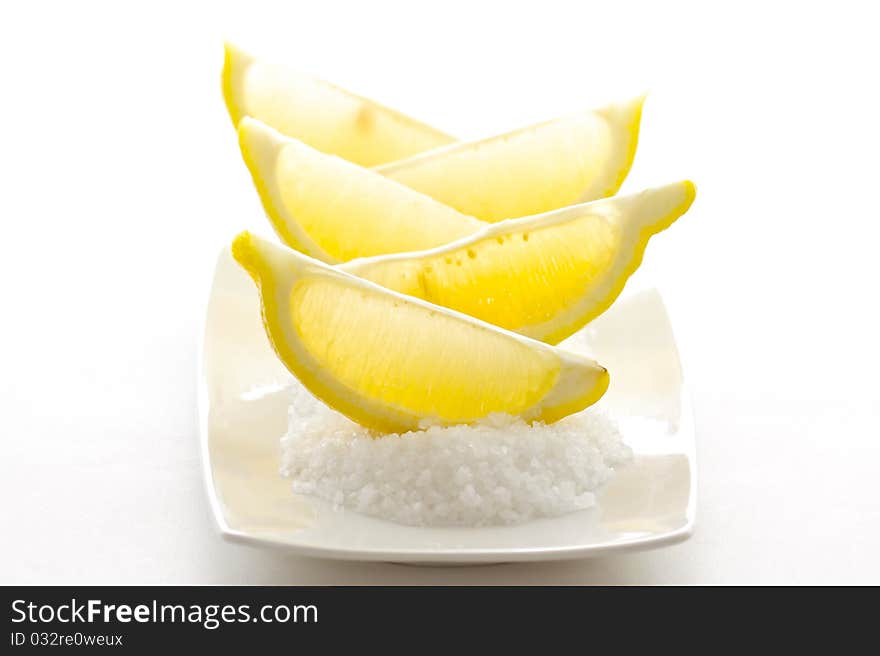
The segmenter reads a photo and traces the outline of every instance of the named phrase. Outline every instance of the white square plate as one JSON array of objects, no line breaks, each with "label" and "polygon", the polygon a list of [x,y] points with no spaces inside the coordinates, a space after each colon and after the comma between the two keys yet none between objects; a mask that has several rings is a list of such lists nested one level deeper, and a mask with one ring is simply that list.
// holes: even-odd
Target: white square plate
[{"label": "white square plate", "polygon": [[470,528],[428,528],[404,526],[334,508],[322,501],[292,494],[290,481],[280,477],[280,438],[287,428],[287,387],[293,379],[273,353],[261,325],[256,288],[224,249],[218,258],[208,304],[199,371],[200,427],[204,470],[211,507],[224,539],[326,558],[433,563],[478,563],[577,558],[667,545],[687,539],[694,528],[696,476],[692,415],[684,388],[676,344],[659,292],[633,280],[612,308],[586,328],[594,355],[612,372],[612,382],[605,399],[634,455],[634,461],[617,472],[592,509],[514,526]]}]

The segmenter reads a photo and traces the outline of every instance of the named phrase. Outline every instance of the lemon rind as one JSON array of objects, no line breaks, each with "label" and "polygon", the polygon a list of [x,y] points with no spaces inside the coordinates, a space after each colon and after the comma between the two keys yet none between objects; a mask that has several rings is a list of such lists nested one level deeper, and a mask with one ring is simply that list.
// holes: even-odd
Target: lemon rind
[{"label": "lemon rind", "polygon": [[234,126],[237,127],[240,120],[247,114],[244,104],[243,94],[241,88],[241,82],[246,74],[247,69],[254,61],[250,55],[227,41],[224,45],[224,62],[221,75],[221,87],[226,107]]},{"label": "lemon rind", "polygon": [[606,175],[596,180],[582,194],[578,202],[605,198],[616,194],[628,176],[634,162],[638,146],[643,108],[647,95],[641,95],[627,102],[608,106],[595,111],[613,127],[611,132],[615,139],[611,150],[613,157],[604,169]]}]

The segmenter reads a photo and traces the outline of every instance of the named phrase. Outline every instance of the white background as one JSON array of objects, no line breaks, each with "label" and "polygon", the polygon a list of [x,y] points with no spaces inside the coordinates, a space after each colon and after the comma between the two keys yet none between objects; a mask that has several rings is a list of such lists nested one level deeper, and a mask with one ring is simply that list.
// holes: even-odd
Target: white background
[{"label": "white background", "polygon": [[[724,9],[714,3],[489,3],[285,2],[270,6],[238,0],[233,3],[4,3],[0,12],[0,279],[3,309],[0,313],[0,583],[741,583],[880,582],[880,320],[878,316],[878,153],[880,149],[876,24],[867,3],[735,3]],[[218,90],[224,37],[359,91],[465,138],[489,134],[649,89],[639,153],[625,191],[689,176],[698,183],[698,200],[685,218],[653,242],[647,258],[669,299],[694,401],[701,475],[697,534],[689,542],[665,550],[585,561],[446,570],[311,560],[221,543],[209,517],[198,461],[194,370],[201,309],[216,251],[240,229],[263,221]]]}]

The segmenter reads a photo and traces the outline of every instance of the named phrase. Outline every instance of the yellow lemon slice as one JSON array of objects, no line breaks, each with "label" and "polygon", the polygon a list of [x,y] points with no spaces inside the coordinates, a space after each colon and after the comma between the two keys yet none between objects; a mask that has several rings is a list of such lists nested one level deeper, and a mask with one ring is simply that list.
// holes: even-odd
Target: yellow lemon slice
[{"label": "yellow lemon slice", "polygon": [[339,267],[393,290],[451,308],[535,339],[554,344],[569,336],[606,310],[622,291],[626,282],[641,262],[650,237],[668,227],[689,208],[695,196],[695,186],[688,180],[631,194],[574,206],[542,215],[492,224],[464,239],[430,250],[354,260]]},{"label": "yellow lemon slice", "polygon": [[458,210],[463,213],[490,222],[542,213],[577,203],[606,197],[615,194],[631,169],[637,145],[644,96],[626,102],[591,111],[582,112],[506,134],[474,142],[461,142],[378,167],[377,171]]},{"label": "yellow lemon slice", "polygon": [[448,425],[473,422],[492,413],[504,413],[549,423],[591,405],[603,395],[610,379],[606,370],[592,360],[504,330],[465,315],[387,289],[245,232],[234,240],[231,253],[256,282],[260,292],[264,327],[272,345],[282,362],[316,397],[360,424],[384,432],[413,430],[428,424]]},{"label": "yellow lemon slice", "polygon": [[255,117],[289,136],[294,137],[324,152],[331,153],[365,166],[372,166],[411,156],[420,152],[454,142],[453,137],[396,111],[323,81],[297,72],[289,68],[257,59],[230,44],[226,44],[222,81],[223,94],[230,116],[236,125],[245,116]]},{"label": "yellow lemon slice", "polygon": [[288,138],[257,120],[247,117],[240,122],[238,130],[242,155],[250,171],[266,212],[276,232],[286,244],[308,255],[329,263],[343,262],[358,257],[429,248],[469,235],[483,227],[485,223],[462,214],[432,199],[369,170],[336,157],[322,153],[296,140]]}]

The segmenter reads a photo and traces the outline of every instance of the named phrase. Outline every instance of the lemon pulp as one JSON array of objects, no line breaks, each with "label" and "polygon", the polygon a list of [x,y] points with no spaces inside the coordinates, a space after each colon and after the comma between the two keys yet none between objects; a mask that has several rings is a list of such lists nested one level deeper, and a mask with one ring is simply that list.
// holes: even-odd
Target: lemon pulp
[{"label": "lemon pulp", "polygon": [[403,296],[245,232],[233,241],[232,254],[254,279],[260,291],[264,326],[272,345],[282,362],[319,399],[363,425],[383,431],[413,430],[427,423],[451,424],[472,422],[496,411],[521,416],[529,420],[554,421],[596,402],[608,387],[608,372],[594,361],[503,330],[451,310]]},{"label": "lemon pulp", "polygon": [[542,213],[577,203],[613,195],[624,181],[631,167],[636,152],[644,96],[626,102],[569,116],[476,142],[462,142],[378,167],[377,171],[458,210],[465,214],[490,222]]},{"label": "lemon pulp", "polygon": [[622,290],[629,276],[638,268],[650,237],[669,226],[690,207],[696,193],[692,182],[682,181],[629,196],[621,196],[576,206],[543,215],[497,223],[459,241],[427,251],[360,259],[341,265],[343,269],[394,290],[445,306],[519,333],[551,343],[563,340],[607,309]]},{"label": "lemon pulp", "polygon": [[309,255],[330,263],[342,262],[358,257],[428,248],[449,242],[479,230],[484,224],[426,196],[340,158],[324,154],[298,141],[287,138],[271,128],[251,118],[244,118],[238,126],[241,150],[273,228],[285,243]]},{"label": "lemon pulp", "polygon": [[322,151],[335,154],[364,166],[372,166],[411,156],[417,153],[453,142],[453,137],[390,108],[326,82],[300,73],[290,68],[257,59],[231,44],[226,44],[222,81],[223,94],[230,115],[235,125],[245,116],[252,116],[291,137],[297,138]]}]

